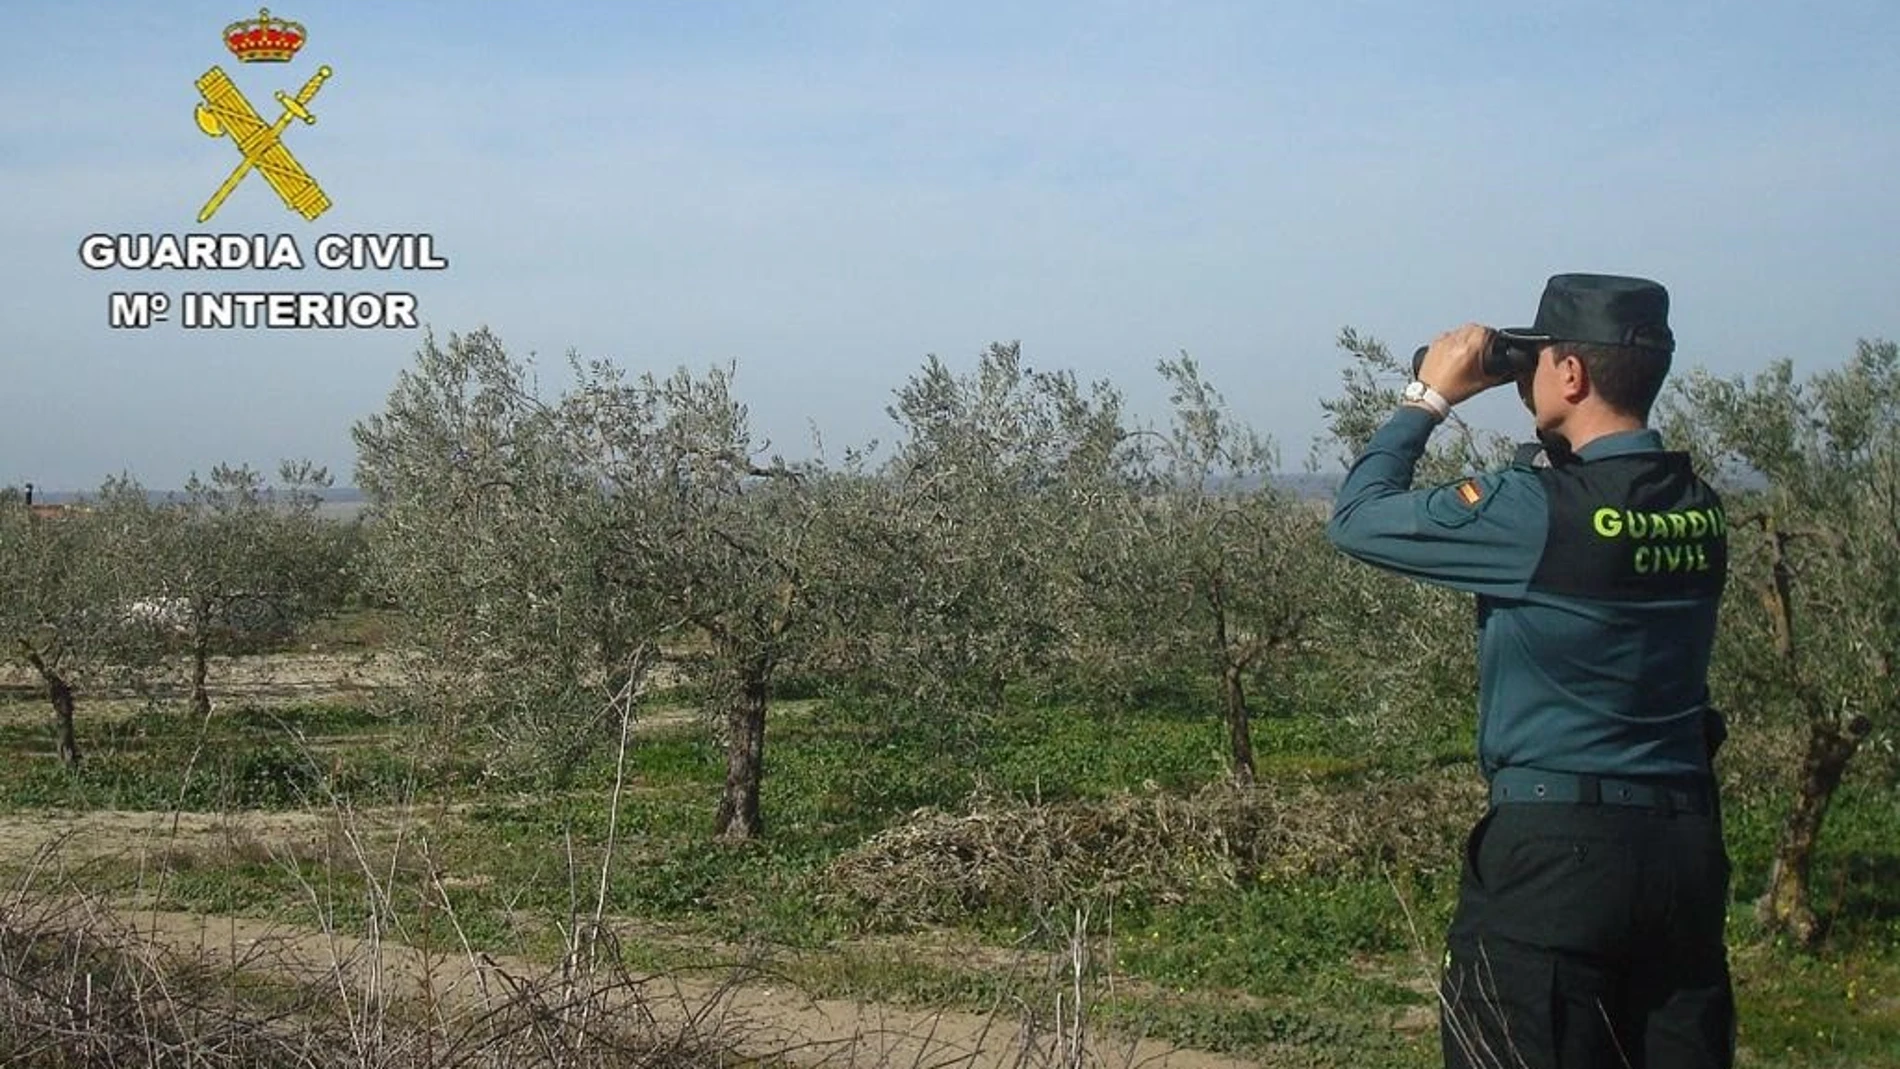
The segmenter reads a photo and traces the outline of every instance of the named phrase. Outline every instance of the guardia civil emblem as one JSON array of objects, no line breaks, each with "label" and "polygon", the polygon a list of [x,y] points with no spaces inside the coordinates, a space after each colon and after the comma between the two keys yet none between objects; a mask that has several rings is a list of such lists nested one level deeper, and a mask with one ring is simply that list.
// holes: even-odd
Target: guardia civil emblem
[{"label": "guardia civil emblem", "polygon": [[[212,138],[229,137],[241,160],[206,203],[196,219],[206,223],[254,169],[275,192],[288,209],[313,221],[331,206],[329,198],[282,140],[294,118],[308,125],[317,121],[308,106],[333,71],[323,64],[293,96],[280,89],[274,94],[282,113],[268,125],[223,69],[215,65],[195,82],[202,99],[194,112],[198,128]],[[226,27],[222,37],[227,48],[242,63],[289,63],[308,40],[305,28],[299,23],[272,17],[268,9],[261,9],[257,18],[234,22]]]}]

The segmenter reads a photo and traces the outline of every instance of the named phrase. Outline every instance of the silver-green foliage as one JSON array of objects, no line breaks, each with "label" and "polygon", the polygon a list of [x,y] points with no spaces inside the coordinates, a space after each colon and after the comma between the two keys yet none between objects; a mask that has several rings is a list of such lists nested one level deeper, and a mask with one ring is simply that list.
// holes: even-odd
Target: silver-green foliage
[{"label": "silver-green foliage", "polygon": [[211,655],[248,652],[294,633],[298,628],[339,605],[349,587],[350,532],[318,516],[322,490],[332,483],[327,471],[308,462],[285,461],[275,487],[249,466],[215,465],[207,479],[192,474],[181,497],[148,512],[148,595],[176,608],[166,622],[190,655],[190,689],[195,712],[209,713],[208,660]]},{"label": "silver-green foliage", "polygon": [[485,330],[449,338],[446,347],[430,336],[392,391],[385,409],[355,426],[357,484],[365,493],[369,582],[404,610],[424,659],[416,680],[433,711],[450,731],[477,722],[493,731],[499,753],[573,761],[598,735],[615,670],[657,631],[654,598],[616,581],[611,540],[623,536],[624,503],[613,498],[599,468],[617,462],[585,405],[546,403],[537,395],[530,371]]},{"label": "silver-green foliage", "polygon": [[1142,639],[1135,653],[1155,668],[1186,668],[1215,683],[1229,736],[1228,759],[1235,779],[1250,782],[1254,773],[1249,721],[1257,708],[1286,709],[1290,696],[1278,670],[1312,641],[1330,567],[1319,510],[1276,487],[1277,451],[1273,443],[1237,417],[1190,356],[1160,362],[1158,372],[1169,389],[1170,421],[1166,431],[1153,433],[1134,507],[1126,511],[1136,565],[1122,576],[1136,596],[1130,618]]},{"label": "silver-green foliage", "polygon": [[1045,681],[1060,670],[1082,640],[1079,622],[1093,593],[1088,558],[1122,506],[1131,472],[1120,394],[1104,382],[1084,388],[1070,372],[1037,371],[1025,364],[1017,344],[997,344],[983,353],[974,372],[959,376],[934,356],[900,388],[888,413],[899,429],[893,455],[860,479],[856,492],[869,499],[851,511],[864,517],[855,541],[857,587],[842,605],[838,641],[855,650],[852,658],[894,695],[938,709],[993,709],[1010,683]]},{"label": "silver-green foliage", "polygon": [[803,647],[809,543],[804,533],[814,519],[809,489],[823,474],[818,466],[759,460],[728,369],[632,377],[607,361],[570,361],[571,386],[552,399],[542,398],[528,368],[486,330],[424,345],[380,412],[357,425],[358,483],[369,496],[370,568],[376,581],[411,617],[427,660],[423,676],[431,707],[450,725],[487,724],[502,756],[528,756],[562,773],[604,737],[617,701],[636,691],[658,647],[692,659],[708,712],[724,730],[733,767],[733,814],[720,817],[725,834],[754,835],[766,691],[775,670]]},{"label": "silver-green foliage", "polygon": [[1738,730],[1777,720],[1799,723],[1805,737],[1800,765],[1792,771],[1795,797],[1759,909],[1763,921],[1809,943],[1821,933],[1807,890],[1811,858],[1832,796],[1853,758],[1870,743],[1890,753],[1900,720],[1900,683],[1894,676],[1900,653],[1900,348],[1893,343],[1862,341],[1850,362],[1797,380],[1792,363],[1784,360],[1749,380],[1693,372],[1672,396],[1663,417],[1670,435],[1727,475],[1731,544],[1731,582],[1717,667]]},{"label": "silver-green foliage", "polygon": [[154,571],[152,508],[142,487],[128,478],[109,479],[86,503],[40,515],[30,512],[18,494],[0,495],[0,599],[0,654],[26,666],[43,686],[54,712],[57,749],[65,763],[76,764],[80,758],[74,710],[81,693],[141,684],[160,657],[163,629],[149,600]]}]

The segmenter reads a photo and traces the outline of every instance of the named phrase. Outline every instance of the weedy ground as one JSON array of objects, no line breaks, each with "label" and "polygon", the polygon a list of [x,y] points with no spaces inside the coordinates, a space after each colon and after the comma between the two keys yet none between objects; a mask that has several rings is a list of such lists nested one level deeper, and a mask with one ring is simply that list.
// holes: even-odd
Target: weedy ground
[{"label": "weedy ground", "polygon": [[[0,859],[17,886],[79,891],[122,907],[258,919],[472,954],[560,963],[597,913],[623,968],[690,971],[739,962],[811,996],[910,1006],[1084,1008],[1096,1025],[1274,1065],[1429,1066],[1438,1058],[1431,977],[1455,889],[1461,836],[1481,808],[1468,725],[1456,716],[1396,729],[1323,704],[1255,722],[1261,785],[1249,793],[1224,787],[1223,730],[1200,695],[1175,690],[1109,709],[1041,696],[983,718],[917,718],[862,698],[808,697],[776,701],[768,730],[764,840],[732,845],[710,839],[724,755],[682,694],[659,694],[640,708],[623,761],[610,743],[562,775],[487,762],[481,738],[444,739],[372,687],[317,696],[309,688],[228,698],[204,721],[174,699],[85,702],[79,715],[89,758],[76,773],[56,764],[41,702],[19,689],[0,697]],[[1725,757],[1728,832],[1736,867],[1730,925],[1745,1066],[1845,1067],[1900,1063],[1900,798],[1891,766],[1870,760],[1852,774],[1829,817],[1815,886],[1832,926],[1818,950],[1800,951],[1763,939],[1750,918],[1787,800],[1791,736],[1742,722]]]}]

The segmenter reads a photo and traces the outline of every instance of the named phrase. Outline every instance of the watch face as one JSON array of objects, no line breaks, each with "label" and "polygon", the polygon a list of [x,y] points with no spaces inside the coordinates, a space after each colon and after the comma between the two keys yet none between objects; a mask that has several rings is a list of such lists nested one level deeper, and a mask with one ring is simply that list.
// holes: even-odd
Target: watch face
[{"label": "watch face", "polygon": [[1426,385],[1421,381],[1413,381],[1404,388],[1402,396],[1405,400],[1411,401],[1422,400],[1425,395]]}]

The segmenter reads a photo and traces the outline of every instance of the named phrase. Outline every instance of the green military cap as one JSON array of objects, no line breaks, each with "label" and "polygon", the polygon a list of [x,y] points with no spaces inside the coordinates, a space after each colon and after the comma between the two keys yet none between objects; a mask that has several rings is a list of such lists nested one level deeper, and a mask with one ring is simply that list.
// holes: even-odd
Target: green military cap
[{"label": "green military cap", "polygon": [[1572,342],[1627,346],[1668,354],[1674,351],[1674,337],[1667,323],[1669,296],[1664,286],[1651,280],[1624,276],[1572,273],[1552,276],[1547,283],[1534,322],[1530,327],[1501,329],[1498,333],[1510,341],[1535,343]]}]

